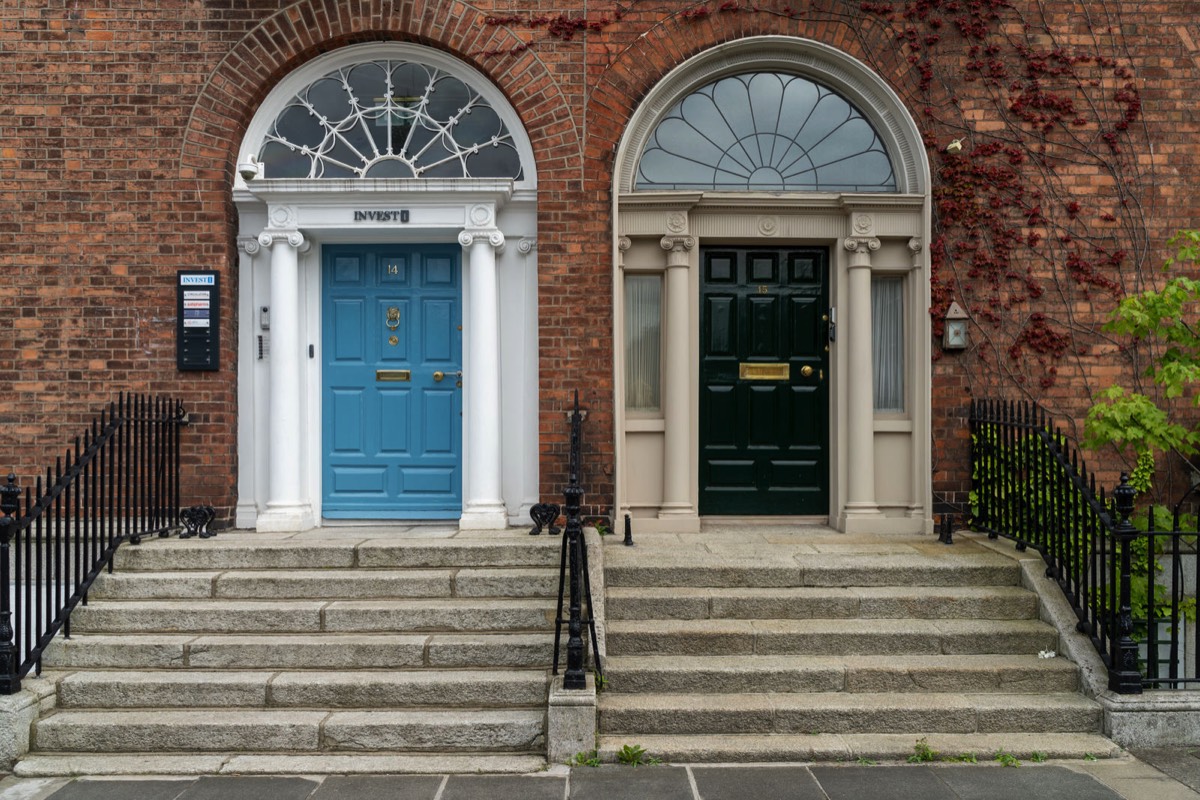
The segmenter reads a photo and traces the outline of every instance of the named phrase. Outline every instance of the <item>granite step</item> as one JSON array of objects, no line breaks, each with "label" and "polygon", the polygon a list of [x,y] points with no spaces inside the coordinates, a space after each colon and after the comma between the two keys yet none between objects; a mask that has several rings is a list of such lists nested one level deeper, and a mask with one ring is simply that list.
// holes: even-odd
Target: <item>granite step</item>
[{"label": "granite step", "polygon": [[463,568],[432,569],[265,570],[141,572],[119,572],[101,575],[88,593],[91,599],[305,599],[456,597],[552,597],[557,591],[558,571],[550,568]]},{"label": "granite step", "polygon": [[605,575],[607,587],[685,587],[742,588],[916,586],[1015,586],[1019,581],[1019,566],[1014,560],[998,554],[983,553],[949,554],[936,557],[917,554],[868,555],[816,554],[741,556],[699,551],[665,552],[659,557],[651,549],[633,555],[622,554],[620,559],[606,564]]},{"label": "granite step", "polygon": [[64,710],[40,719],[33,728],[33,743],[36,750],[56,752],[289,752],[460,751],[498,750],[528,752],[543,748],[543,709],[528,710],[372,711],[222,710],[155,709],[124,711],[92,710]]},{"label": "granite step", "polygon": [[961,618],[1028,619],[1037,615],[1037,596],[1031,592],[1015,586],[912,587],[908,586],[858,586],[848,587],[755,588],[617,587],[609,589],[606,598],[606,612],[609,620],[720,619],[894,618],[933,619]]},{"label": "granite step", "polygon": [[890,693],[865,694],[835,693],[643,694],[601,694],[598,703],[599,730],[605,735],[710,734],[734,734],[909,733],[919,735],[930,733],[1098,732],[1102,715],[1100,705],[1077,694],[1028,694]]},{"label": "granite step", "polygon": [[117,571],[207,571],[237,569],[260,570],[304,570],[346,568],[401,568],[428,569],[455,567],[558,567],[560,545],[558,540],[533,537],[422,540],[418,539],[400,540],[392,538],[311,540],[298,541],[229,536],[206,540],[152,540],[137,546],[120,547],[115,555],[114,564]]},{"label": "granite step", "polygon": [[642,621],[614,620],[607,624],[607,652],[616,655],[809,655],[902,655],[1033,654],[1057,648],[1058,634],[1051,626],[1036,620],[997,620],[829,619],[799,620],[660,620]]},{"label": "granite step", "polygon": [[987,655],[889,656],[677,656],[612,656],[604,662],[608,691],[620,693],[714,693],[759,692],[767,688],[774,692],[849,692],[862,693],[903,692],[908,693],[953,692],[1025,694],[1069,692],[1078,690],[1079,672],[1075,664],[1063,658],[1048,659],[1025,655]]},{"label": "granite step", "polygon": [[247,707],[279,708],[366,709],[417,707],[540,707],[545,703],[547,678],[545,669],[507,670],[413,670],[397,671],[266,671],[206,671],[192,670],[130,671],[122,670],[80,671],[57,678],[57,695],[59,708],[133,709],[140,708],[224,708]]},{"label": "granite step", "polygon": [[207,635],[169,634],[120,635],[73,635],[71,639],[55,639],[43,659],[44,669],[263,669],[286,670],[311,669],[327,670],[441,668],[545,668],[552,652],[553,636],[549,633],[449,633],[434,632],[406,634],[358,633]]},{"label": "granite step", "polygon": [[72,616],[72,628],[75,633],[148,632],[273,633],[293,632],[422,631],[531,631],[551,629],[554,618],[554,600],[549,598],[423,598],[399,600],[378,599],[325,601],[317,600],[150,600],[97,601],[77,609]]},{"label": "granite step", "polygon": [[[920,734],[792,734],[646,735],[637,737],[637,743],[650,755],[671,763],[854,762],[859,759],[903,762],[913,754],[917,740],[922,738],[941,760],[973,754],[981,763],[991,761],[999,750],[1026,761],[1036,752],[1048,760],[1098,758],[1119,758],[1122,754],[1121,747],[1097,733],[1021,732],[991,733],[932,733]],[[615,762],[617,752],[630,743],[630,736],[598,736],[598,754],[605,762]]]}]

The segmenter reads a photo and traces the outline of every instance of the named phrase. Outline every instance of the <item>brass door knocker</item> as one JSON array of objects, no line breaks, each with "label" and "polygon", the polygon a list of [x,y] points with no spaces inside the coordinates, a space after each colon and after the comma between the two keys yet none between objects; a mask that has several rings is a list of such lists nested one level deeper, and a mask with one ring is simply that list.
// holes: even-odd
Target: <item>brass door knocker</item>
[{"label": "brass door knocker", "polygon": [[395,331],[398,327],[400,323],[400,308],[393,306],[387,309],[385,324],[389,330]]}]

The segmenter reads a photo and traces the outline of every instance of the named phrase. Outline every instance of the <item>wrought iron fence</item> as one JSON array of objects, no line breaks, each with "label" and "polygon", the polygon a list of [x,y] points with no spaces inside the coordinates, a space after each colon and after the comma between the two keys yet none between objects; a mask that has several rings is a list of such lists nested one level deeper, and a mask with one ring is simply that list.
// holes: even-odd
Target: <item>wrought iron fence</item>
[{"label": "wrought iron fence", "polygon": [[104,567],[110,568],[117,546],[127,539],[136,545],[145,535],[167,535],[179,522],[179,493],[180,429],[187,419],[181,403],[167,398],[122,394],[116,402],[110,403],[56,463],[22,492],[14,474],[0,490],[0,609],[0,695],[19,691],[22,678],[39,667],[44,649],[61,629],[68,637],[70,612],[87,598],[87,592]]},{"label": "wrought iron fence", "polygon": [[[1135,491],[1124,474],[1110,497],[1098,484],[1075,449],[1036,404],[983,400],[971,403],[972,526],[994,537],[1014,539],[1020,551],[1032,546],[1047,563],[1046,575],[1057,582],[1078,617],[1077,629],[1088,635],[1108,668],[1110,689],[1122,693],[1140,693],[1143,688],[1199,686],[1196,661],[1188,668],[1187,659],[1199,656],[1195,622],[1196,532],[1180,530],[1178,512],[1172,531],[1151,530],[1139,531],[1133,523]],[[1166,593],[1159,580],[1164,562],[1172,581]],[[1186,594],[1189,585],[1193,593],[1190,603]]]},{"label": "wrought iron fence", "polygon": [[[564,689],[586,689],[587,642],[583,637],[585,627],[589,632],[595,674],[603,675],[593,611],[591,588],[581,514],[581,508],[585,492],[582,486],[582,416],[576,391],[573,411],[570,417],[570,438],[568,484],[564,490],[564,504],[562,508],[555,504],[537,504],[530,511],[535,524],[530,534],[537,535],[548,526],[551,534],[560,533],[555,523],[560,513],[565,514],[566,523],[562,541],[552,674],[558,675],[563,625],[567,626],[567,663],[564,679]],[[564,620],[563,611],[564,602],[567,606],[568,615]]]}]

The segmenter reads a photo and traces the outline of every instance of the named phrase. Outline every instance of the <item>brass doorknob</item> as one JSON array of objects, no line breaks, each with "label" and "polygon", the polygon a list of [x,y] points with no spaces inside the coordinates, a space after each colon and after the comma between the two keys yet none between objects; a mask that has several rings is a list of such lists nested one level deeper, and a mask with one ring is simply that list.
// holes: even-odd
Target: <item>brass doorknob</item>
[{"label": "brass doorknob", "polygon": [[801,375],[806,378],[811,377],[814,371],[812,367],[808,365],[804,365],[800,371]]},{"label": "brass doorknob", "polygon": [[441,371],[435,371],[433,374],[433,378],[435,382],[439,382],[443,380],[445,374]]}]

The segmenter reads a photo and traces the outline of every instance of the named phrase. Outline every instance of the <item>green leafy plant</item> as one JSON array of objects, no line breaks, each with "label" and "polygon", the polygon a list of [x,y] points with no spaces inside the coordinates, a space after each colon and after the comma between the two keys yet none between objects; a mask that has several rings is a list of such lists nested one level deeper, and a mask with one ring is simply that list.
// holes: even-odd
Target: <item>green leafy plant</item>
[{"label": "green leafy plant", "polygon": [[1090,762],[1094,762],[1100,760],[1097,756],[1091,753],[1084,753],[1084,760]]},{"label": "green leafy plant", "polygon": [[857,757],[857,764],[864,766],[873,766],[877,765],[877,761],[871,759],[864,756]]},{"label": "green leafy plant", "polygon": [[923,763],[936,761],[939,754],[928,745],[927,738],[923,737],[915,742],[913,754],[908,757],[907,761],[910,763]]},{"label": "green leafy plant", "polygon": [[978,763],[976,754],[972,752],[963,752],[956,756],[947,756],[943,757],[943,761],[958,763],[965,763],[974,764]]},{"label": "green leafy plant", "polygon": [[608,536],[614,534],[611,525],[606,518],[597,518],[592,525],[600,536]]},{"label": "green leafy plant", "polygon": [[597,692],[602,692],[608,688],[609,684],[609,678],[598,672],[594,672],[595,686]]},{"label": "green leafy plant", "polygon": [[619,763],[635,767],[643,765],[658,765],[662,763],[660,758],[649,755],[641,745],[624,745],[617,753],[617,759]]},{"label": "green leafy plant", "polygon": [[1044,763],[1047,761],[1048,757],[1046,753],[1042,751],[1033,751],[1030,756],[1030,760],[1035,763]]},{"label": "green leafy plant", "polygon": [[998,750],[994,755],[994,760],[1002,765],[1006,767],[1019,767],[1021,764],[1020,760],[1014,755],[1002,750]]},{"label": "green leafy plant", "polygon": [[588,752],[579,752],[567,763],[572,766],[578,766],[599,767],[601,763],[597,750],[593,750]]}]

